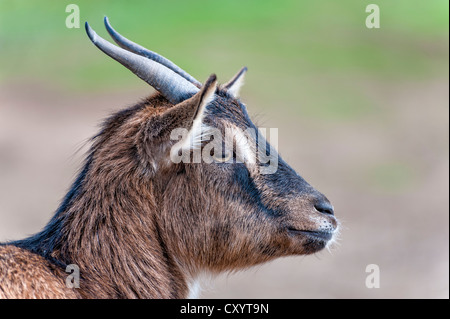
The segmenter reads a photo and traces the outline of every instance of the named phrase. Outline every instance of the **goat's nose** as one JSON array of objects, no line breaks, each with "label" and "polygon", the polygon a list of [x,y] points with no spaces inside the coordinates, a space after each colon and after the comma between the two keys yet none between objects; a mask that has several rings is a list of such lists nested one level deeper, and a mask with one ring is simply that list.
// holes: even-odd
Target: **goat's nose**
[{"label": "goat's nose", "polygon": [[320,198],[315,204],[314,206],[317,211],[321,213],[330,215],[334,215],[334,211],[333,207],[329,201],[325,198]]}]

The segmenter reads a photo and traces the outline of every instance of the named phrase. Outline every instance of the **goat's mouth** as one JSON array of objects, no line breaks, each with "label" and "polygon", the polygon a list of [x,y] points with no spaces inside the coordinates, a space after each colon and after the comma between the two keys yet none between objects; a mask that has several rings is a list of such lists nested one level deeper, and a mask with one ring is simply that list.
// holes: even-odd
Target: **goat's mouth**
[{"label": "goat's mouth", "polygon": [[313,230],[299,230],[294,228],[288,227],[287,229],[289,234],[293,236],[303,236],[309,239],[319,240],[324,241],[328,241],[332,239],[333,235],[334,232],[329,231]]}]

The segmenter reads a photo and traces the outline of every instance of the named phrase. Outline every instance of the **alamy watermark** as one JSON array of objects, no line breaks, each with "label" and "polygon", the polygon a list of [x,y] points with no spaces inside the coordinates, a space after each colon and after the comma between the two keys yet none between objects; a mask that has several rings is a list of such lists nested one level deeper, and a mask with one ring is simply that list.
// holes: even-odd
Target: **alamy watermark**
[{"label": "alamy watermark", "polygon": [[366,287],[370,289],[376,288],[380,288],[380,267],[376,264],[370,264],[366,266],[366,273],[369,273],[366,278],[365,283]]},{"label": "alamy watermark", "polygon": [[70,273],[70,275],[66,277],[66,281],[65,279],[67,289],[68,288],[80,288],[80,270],[78,265],[74,264],[68,264],[65,270],[66,273]]},{"label": "alamy watermark", "polygon": [[380,9],[378,5],[374,4],[370,4],[366,6],[366,13],[370,13],[369,14],[366,18],[365,23],[366,27],[370,29],[375,28],[377,29],[380,28]]},{"label": "alamy watermark", "polygon": [[244,130],[235,127],[231,128],[225,128],[225,135],[220,129],[210,127],[202,126],[199,131],[194,133],[190,130],[183,128],[179,128],[172,130],[170,137],[171,141],[177,141],[172,147],[170,153],[170,160],[174,163],[199,163],[203,162],[209,164],[214,162],[227,164],[238,163],[244,163],[258,168],[261,174],[275,174],[278,168],[278,128],[272,128],[268,129],[264,128],[248,128]]},{"label": "alamy watermark", "polygon": [[75,28],[80,28],[80,10],[78,5],[74,4],[70,4],[66,6],[65,12],[70,14],[66,17],[65,23],[66,27],[70,29]]}]

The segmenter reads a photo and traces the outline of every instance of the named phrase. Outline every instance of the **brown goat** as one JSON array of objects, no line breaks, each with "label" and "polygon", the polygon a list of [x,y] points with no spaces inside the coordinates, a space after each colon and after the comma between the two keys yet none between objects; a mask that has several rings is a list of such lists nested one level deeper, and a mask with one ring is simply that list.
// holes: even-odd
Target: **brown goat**
[{"label": "brown goat", "polygon": [[[102,39],[86,24],[86,30],[92,42],[105,53],[121,63],[160,92],[132,107],[118,112],[105,121],[100,132],[95,136],[83,167],[73,185],[48,225],[39,233],[29,238],[0,245],[0,298],[185,298],[189,296],[200,273],[213,273],[246,268],[282,256],[311,254],[323,249],[334,237],[337,225],[332,206],[324,196],[313,188],[281,159],[265,139],[258,137],[248,143],[239,141],[230,146],[216,145],[221,151],[214,154],[210,162],[173,161],[174,157],[186,151],[190,160],[195,150],[205,148],[204,127],[214,128],[223,134],[227,129],[241,130],[256,129],[237,95],[247,68],[244,68],[227,84],[218,87],[214,74],[203,85],[168,60],[126,39],[116,32],[105,18],[107,29],[120,48]],[[261,172],[268,166],[257,158],[249,159],[252,148],[248,144],[269,147],[271,161],[277,164],[276,171],[269,173]],[[69,274],[65,270],[68,265],[76,265],[80,271],[79,286],[73,287],[66,280]],[[177,128],[184,128],[188,134],[177,141],[172,134]]]}]

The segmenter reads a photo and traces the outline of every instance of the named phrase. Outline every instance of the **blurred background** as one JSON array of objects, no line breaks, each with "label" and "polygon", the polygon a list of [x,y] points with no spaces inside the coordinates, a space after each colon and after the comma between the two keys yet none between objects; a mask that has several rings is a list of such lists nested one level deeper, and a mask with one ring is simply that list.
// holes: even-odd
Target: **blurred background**
[{"label": "blurred background", "polygon": [[[22,238],[39,231],[49,220],[71,183],[87,149],[86,141],[95,134],[102,119],[112,112],[133,104],[154,90],[93,46],[86,36],[83,25],[86,20],[102,36],[109,39],[102,23],[106,14],[115,28],[126,37],[169,58],[202,82],[213,72],[223,84],[245,64],[249,69],[241,96],[258,126],[279,128],[279,152],[303,177],[330,199],[342,224],[340,241],[330,252],[324,251],[313,256],[284,258],[252,269],[214,279],[200,297],[210,298],[449,298],[449,68],[448,0],[301,1],[236,0],[220,1],[34,1],[0,0],[0,241]],[[374,2],[380,7],[380,29],[367,29],[365,6]],[[80,11],[80,28],[66,28],[66,8],[68,3],[78,4]],[[380,288],[366,288],[368,264],[377,264],[380,270]]]}]

